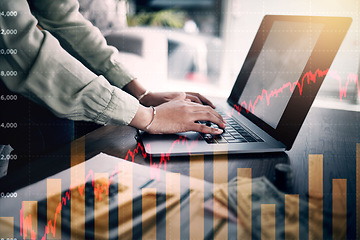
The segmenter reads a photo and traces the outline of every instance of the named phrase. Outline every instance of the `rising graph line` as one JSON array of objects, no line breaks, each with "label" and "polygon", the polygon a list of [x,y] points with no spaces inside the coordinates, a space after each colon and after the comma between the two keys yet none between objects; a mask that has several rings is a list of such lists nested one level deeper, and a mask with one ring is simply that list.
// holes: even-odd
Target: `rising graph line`
[{"label": "rising graph line", "polygon": [[[282,87],[269,91],[263,89],[260,95],[257,96],[254,102],[250,101],[247,104],[244,100],[240,105],[235,105],[231,113],[227,116],[232,116],[236,110],[239,114],[241,108],[245,108],[247,113],[254,112],[257,103],[265,99],[268,106],[272,97],[276,97],[285,90],[288,89],[292,92],[298,87],[301,96],[303,92],[304,83],[310,84],[311,82],[315,83],[318,77],[323,77],[327,75],[335,79],[339,82],[339,98],[341,102],[344,97],[345,99],[348,89],[348,85],[352,82],[356,84],[358,97],[360,101],[360,92],[358,75],[352,73],[348,74],[347,79],[343,86],[342,79],[336,71],[322,70],[317,69],[314,74],[311,71],[306,73],[300,81],[285,83]],[[179,138],[173,142],[167,153],[163,153],[158,163],[153,162],[151,155],[149,155],[150,165],[150,172],[151,178],[159,177],[161,167],[164,165],[164,170],[166,170],[166,164],[170,159],[170,155],[175,146],[180,144],[185,145],[190,153],[192,148],[197,145],[197,140],[188,141],[187,136],[179,136]],[[109,178],[109,183],[95,186],[94,172],[91,169],[85,179],[84,185],[76,186],[81,196],[83,196],[86,182],[91,178],[95,199],[98,198],[101,202],[101,195],[104,191],[109,195],[109,187],[115,175],[119,173],[117,166],[115,166],[114,170]],[[71,192],[71,188],[70,188],[57,206],[54,217],[54,221],[49,220],[47,225],[45,228],[45,233],[41,240],[45,240],[47,234],[52,233],[55,237],[56,227],[56,222],[58,214],[61,214],[62,207],[70,200]],[[30,214],[24,218],[23,211],[23,205],[20,211],[20,234],[25,240],[28,230],[30,230],[31,240],[36,239],[36,234],[32,227],[32,219]],[[134,150],[128,150],[125,160],[134,162],[136,154],[137,156],[140,152],[145,159],[148,155],[141,143],[138,143]],[[151,149],[150,145],[146,146]]]},{"label": "rising graph line", "polygon": [[316,83],[317,78],[326,76],[329,72],[329,76],[335,79],[339,82],[339,97],[341,102],[344,96],[345,99],[348,88],[349,82],[353,82],[357,85],[357,90],[359,101],[360,99],[360,95],[358,75],[352,73],[348,74],[347,79],[343,88],[342,83],[342,79],[336,71],[322,70],[317,69],[314,74],[310,71],[306,73],[300,81],[293,82],[289,82],[285,83],[282,87],[270,91],[270,92],[265,89],[262,90],[261,94],[257,96],[254,102],[250,100],[248,103],[245,101],[241,102],[240,105],[235,105],[232,114],[236,109],[239,113],[243,107],[247,113],[251,112],[254,113],[256,105],[260,101],[266,100],[267,106],[271,105],[270,104],[271,97],[278,97],[279,93],[281,93],[288,88],[292,94],[295,89],[297,85],[299,91],[300,97],[303,92],[304,83],[310,84],[311,82]]},{"label": "rising graph line", "polygon": [[[77,190],[79,191],[81,197],[85,197],[84,194],[84,190],[87,182],[90,178],[94,189],[94,193],[95,199],[98,199],[98,201],[101,201],[101,196],[104,191],[109,196],[109,187],[115,175],[119,174],[120,170],[115,165],[114,169],[109,178],[109,183],[104,183],[95,185],[95,180],[93,170],[90,170],[85,179],[84,184],[77,186]],[[72,189],[76,189],[76,187],[70,187],[70,189],[64,193],[65,195],[60,202],[57,207],[54,216],[54,221],[49,220],[45,228],[45,235],[40,239],[46,240],[47,234],[51,233],[55,238],[56,230],[56,224],[58,215],[61,214],[62,207],[65,206],[71,197],[71,193]],[[32,219],[30,214],[24,218],[23,209],[23,205],[20,211],[20,234],[25,240],[29,229],[31,233],[31,239],[34,240],[36,239],[36,234],[32,227]]]},{"label": "rising graph line", "polygon": [[[96,200],[101,201],[101,196],[104,191],[109,196],[109,187],[113,180],[114,176],[120,173],[120,170],[115,165],[114,169],[109,178],[109,184],[105,183],[99,184],[95,186],[95,181],[93,169],[89,171],[85,178],[84,184],[77,186],[80,196],[84,197],[84,191],[87,181],[91,180],[94,191],[94,195]],[[150,159],[151,178],[154,178],[154,174],[158,176],[161,167],[164,162],[164,169],[166,169],[166,164],[169,159],[173,148],[178,144],[183,144],[187,146],[189,150],[195,145],[197,141],[194,141],[189,144],[189,141],[184,136],[180,136],[176,141],[175,140],[169,150],[169,154],[162,154],[160,162],[157,164],[152,162],[151,154],[149,157]],[[65,206],[70,199],[71,193],[76,187],[70,187],[69,190],[65,192],[65,195],[60,202],[57,207],[54,216],[54,220],[49,220],[45,228],[45,235],[40,239],[45,240],[47,235],[51,233],[55,238],[56,230],[56,224],[58,215],[61,214],[62,207]],[[20,211],[20,235],[25,239],[27,236],[27,231],[30,230],[31,232],[31,238],[32,240],[36,239],[36,235],[32,227],[32,219],[30,214],[24,218],[23,211],[23,206]],[[134,150],[129,150],[124,160],[131,160],[133,163],[136,155],[140,152],[146,159],[147,155],[142,145],[139,142]]]},{"label": "rising graph line", "polygon": [[27,236],[27,233],[29,229],[30,231],[30,235],[32,240],[36,239],[36,234],[34,230],[32,228],[32,217],[30,213],[24,220],[23,215],[23,202],[22,205],[20,212],[20,235],[23,236],[24,240]]},{"label": "rising graph line", "polygon": [[[178,145],[182,145],[186,147],[188,152],[191,153],[191,151],[197,144],[200,137],[198,139],[189,141],[186,136],[179,136],[179,138],[173,142],[171,146],[167,152],[161,154],[160,161],[157,162],[159,163],[153,162],[151,155],[149,155],[150,167],[151,170],[150,173],[151,178],[155,178],[155,174],[158,180],[160,176],[160,174],[159,170],[164,163],[164,170],[166,170],[166,165],[167,163],[170,159],[170,154],[171,154],[174,147]],[[147,153],[145,152],[144,148],[141,143],[138,143],[135,149],[133,150],[128,150],[128,152],[125,158],[125,160],[129,160],[130,157],[132,162],[134,162],[135,157],[139,150],[145,159],[147,157]],[[151,146],[149,143],[146,147],[150,150],[151,150]]]}]

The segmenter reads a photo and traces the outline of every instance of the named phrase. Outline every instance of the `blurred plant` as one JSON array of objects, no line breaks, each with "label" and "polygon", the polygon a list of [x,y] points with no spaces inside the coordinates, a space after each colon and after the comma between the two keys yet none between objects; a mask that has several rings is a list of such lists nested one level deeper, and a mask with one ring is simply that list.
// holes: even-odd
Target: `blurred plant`
[{"label": "blurred plant", "polygon": [[173,9],[165,9],[167,10],[162,10],[155,12],[142,12],[132,16],[128,16],[127,19],[129,27],[130,26],[150,26],[163,27],[182,28],[184,25],[186,19],[186,15],[184,12]]}]

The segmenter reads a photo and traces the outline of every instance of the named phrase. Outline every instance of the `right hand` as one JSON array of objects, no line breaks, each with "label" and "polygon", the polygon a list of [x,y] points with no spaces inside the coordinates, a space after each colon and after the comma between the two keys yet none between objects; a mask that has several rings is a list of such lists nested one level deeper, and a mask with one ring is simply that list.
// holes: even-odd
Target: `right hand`
[{"label": "right hand", "polygon": [[[225,124],[223,119],[212,107],[191,102],[184,99],[177,99],[162,104],[156,107],[157,113],[150,127],[147,131],[153,134],[166,134],[190,131],[195,131],[203,133],[220,134],[224,131],[222,129],[212,128],[203,124],[196,123],[196,121],[209,121],[215,123],[221,128],[225,128]],[[130,124],[135,127],[144,130],[146,126],[150,123],[152,118],[152,109],[141,106],[140,107],[133,120]],[[140,113],[144,107],[148,111],[144,114],[140,114]],[[147,117],[147,121],[142,117],[146,115],[151,117],[151,118]]]}]

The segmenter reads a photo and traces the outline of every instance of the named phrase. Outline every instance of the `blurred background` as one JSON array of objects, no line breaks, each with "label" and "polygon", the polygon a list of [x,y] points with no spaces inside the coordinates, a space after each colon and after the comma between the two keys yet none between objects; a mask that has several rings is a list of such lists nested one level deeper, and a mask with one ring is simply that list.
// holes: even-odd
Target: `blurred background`
[{"label": "blurred background", "polygon": [[[342,16],[353,17],[353,22],[324,82],[314,104],[321,107],[345,109],[360,111],[360,100],[358,79],[360,60],[360,0],[298,0],[294,1],[276,0],[269,1],[261,0],[146,0],[80,0],[80,10],[105,36],[109,44],[118,48],[122,57],[122,62],[149,90],[197,91],[209,96],[227,97],[238,74],[264,15],[268,14],[295,15]],[[340,92],[347,88],[346,94],[340,99]]]}]

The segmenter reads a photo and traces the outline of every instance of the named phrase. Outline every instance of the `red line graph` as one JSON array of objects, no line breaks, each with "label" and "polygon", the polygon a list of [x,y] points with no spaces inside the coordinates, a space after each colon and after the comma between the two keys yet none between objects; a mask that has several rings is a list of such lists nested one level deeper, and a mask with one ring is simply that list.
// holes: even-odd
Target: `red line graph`
[{"label": "red line graph", "polygon": [[360,97],[359,80],[358,75],[353,73],[348,74],[347,79],[343,88],[342,83],[342,79],[336,71],[330,70],[329,72],[329,76],[337,80],[339,84],[339,98],[341,102],[343,97],[347,98],[346,97],[347,91],[348,91],[348,87],[349,83],[354,82],[356,85],[357,90],[357,94],[360,101]]},{"label": "red line graph", "polygon": [[[315,73],[307,72],[300,81],[286,83],[280,88],[269,91],[263,89],[260,95],[258,95],[254,101],[242,102],[239,106],[235,105],[229,116],[233,115],[235,110],[240,111],[243,106],[247,113],[253,112],[258,102],[265,99],[268,106],[272,97],[276,97],[288,88],[292,93],[296,87],[298,87],[300,95],[302,95],[304,83],[310,84],[315,83],[318,77],[323,77],[328,74],[331,77],[335,79],[339,82],[339,98],[341,102],[343,98],[346,98],[349,83],[353,82],[356,86],[358,98],[360,99],[359,80],[358,75],[350,73],[348,75],[344,85],[340,76],[336,71],[322,70],[317,69]],[[166,170],[166,164],[170,159],[170,155],[175,146],[180,144],[185,145],[190,153],[192,148],[198,144],[196,140],[187,141],[186,136],[179,136],[179,138],[173,142],[167,153],[162,153],[159,163],[153,162],[151,155],[149,156],[150,164],[150,177],[154,178],[156,175],[159,179],[161,166],[164,165],[164,170]],[[115,166],[114,170],[109,178],[109,183],[95,186],[95,180],[93,171],[91,169],[85,178],[85,183],[90,179],[94,188],[94,193],[95,199],[101,200],[101,194],[105,191],[108,196],[109,192],[109,186],[113,180],[114,176],[119,173],[117,166]],[[53,222],[49,220],[45,229],[45,233],[41,240],[46,240],[46,235],[51,233],[55,237],[56,229],[56,222],[58,214],[61,214],[62,207],[70,200],[72,189],[77,189],[72,187],[69,191],[67,191],[56,209]],[[23,205],[20,211],[20,234],[25,240],[29,229],[31,234],[31,239],[36,239],[36,234],[32,227],[32,219],[30,214],[24,218],[23,211]],[[125,158],[126,160],[134,162],[136,155],[141,153],[144,158],[146,158],[147,154],[141,144],[139,142],[134,150],[129,149]],[[76,186],[81,196],[84,194],[85,184]],[[148,149],[152,146],[147,145]]]},{"label": "red line graph", "polygon": [[32,228],[32,217],[30,213],[28,217],[27,215],[25,219],[23,217],[23,202],[22,205],[20,212],[20,235],[23,236],[24,240],[27,236],[28,229],[29,231],[30,229],[31,240],[36,239],[36,234],[34,230]]},{"label": "red line graph", "polygon": [[[119,173],[117,166],[115,166],[114,169],[109,178],[109,184],[104,183],[95,185],[95,180],[93,170],[90,170],[85,179],[84,184],[77,186],[80,196],[83,196],[85,187],[89,179],[91,179],[92,185],[94,189],[94,193],[95,199],[98,199],[98,201],[101,201],[101,196],[104,191],[109,196],[109,187],[115,175]],[[56,233],[56,223],[58,214],[61,214],[62,207],[65,206],[70,199],[71,195],[71,191],[73,191],[77,187],[71,187],[65,194],[61,201],[58,205],[55,212],[54,217],[54,221],[49,220],[45,229],[45,235],[40,239],[46,240],[46,234],[52,233],[54,237]],[[31,232],[31,240],[36,239],[36,235],[33,229],[32,230],[32,225],[31,214],[30,214],[24,218],[23,211],[23,206],[20,211],[20,235],[25,239],[27,236],[27,231],[30,230]]]},{"label": "red line graph", "polygon": [[271,98],[276,97],[285,90],[289,89],[291,93],[295,90],[296,86],[298,87],[300,96],[301,96],[303,92],[304,82],[308,84],[315,83],[318,77],[325,77],[329,72],[329,76],[335,79],[339,82],[339,97],[341,102],[344,96],[345,97],[348,90],[348,86],[350,82],[354,82],[357,86],[357,90],[359,101],[360,99],[360,95],[358,75],[352,73],[348,74],[348,76],[344,88],[342,85],[342,79],[336,71],[322,70],[317,69],[314,74],[310,71],[306,73],[300,81],[293,82],[289,82],[285,83],[282,87],[269,91],[265,89],[262,90],[261,94],[257,96],[253,103],[251,100],[247,103],[246,101],[241,102],[240,105],[235,105],[233,110],[236,109],[239,113],[243,107],[247,113],[251,112],[254,113],[256,105],[260,101],[266,100],[267,106],[269,106]]},{"label": "red line graph", "polygon": [[[101,201],[101,196],[104,191],[109,195],[109,187],[112,182],[115,175],[120,174],[116,165],[114,169],[109,178],[109,184],[103,183],[95,186],[95,181],[93,169],[89,171],[85,178],[84,184],[77,186],[80,196],[83,196],[85,187],[88,180],[91,180],[94,191],[94,195],[96,200]],[[159,171],[163,163],[166,170],[166,164],[169,160],[171,151],[175,145],[180,144],[185,144],[190,150],[196,142],[196,141],[189,143],[185,137],[180,136],[177,140],[173,142],[172,146],[168,154],[162,154],[160,162],[157,164],[152,162],[151,156],[149,156],[150,160],[150,175],[153,179],[155,174],[159,177],[160,171]],[[45,235],[40,239],[46,240],[46,236],[51,233],[54,237],[56,233],[56,225],[58,214],[61,214],[62,207],[69,201],[71,196],[71,191],[77,188],[71,187],[65,194],[61,201],[58,205],[55,212],[54,217],[54,221],[49,220],[45,228]],[[31,232],[31,239],[34,240],[36,239],[36,234],[32,228],[32,219],[30,214],[24,218],[23,211],[23,206],[20,211],[20,235],[25,239],[27,236],[27,231],[30,230]],[[130,160],[134,162],[136,154],[141,153],[145,159],[147,155],[142,145],[139,142],[134,150],[129,150],[124,160]]]},{"label": "red line graph", "polygon": [[[198,141],[198,139],[189,141],[186,137],[187,136],[179,136],[179,138],[173,142],[167,153],[162,153],[160,159],[159,163],[153,162],[151,155],[149,155],[150,167],[151,171],[150,172],[150,177],[154,179],[156,175],[157,179],[159,179],[160,175],[158,174],[160,174],[159,170],[164,163],[164,170],[166,170],[166,165],[167,163],[170,159],[170,155],[172,152],[173,148],[177,145],[181,145],[186,146],[187,150],[191,153],[191,149],[197,145]],[[125,160],[129,160],[129,156],[130,157],[132,162],[134,162],[135,157],[138,152],[139,154],[139,149],[145,159],[147,155],[141,143],[138,143],[136,148],[133,150],[128,150],[128,152],[125,158]],[[145,146],[149,149],[151,149],[150,145]]]}]

